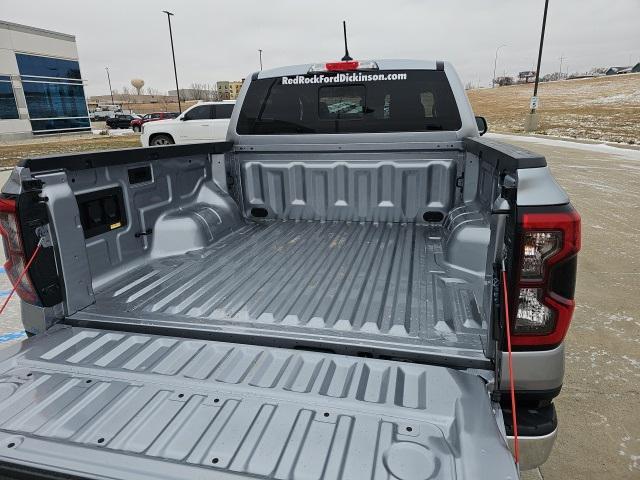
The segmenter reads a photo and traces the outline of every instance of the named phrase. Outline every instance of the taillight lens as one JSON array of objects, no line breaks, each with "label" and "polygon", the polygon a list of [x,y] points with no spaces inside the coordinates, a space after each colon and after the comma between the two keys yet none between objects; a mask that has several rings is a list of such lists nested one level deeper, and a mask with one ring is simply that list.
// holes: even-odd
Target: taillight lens
[{"label": "taillight lens", "polygon": [[[4,265],[5,271],[12,285],[15,285],[19,278],[27,263],[21,236],[15,199],[0,198],[0,234],[3,239],[4,247],[7,260]],[[16,288],[16,293],[25,301],[32,304],[40,304],[38,296],[34,288],[28,273],[22,277]]]},{"label": "taillight lens", "polygon": [[522,266],[521,273],[522,278],[531,279],[537,279],[542,278],[543,270],[545,264],[548,259],[559,250],[562,240],[560,232],[526,232],[523,236]]},{"label": "taillight lens", "polygon": [[[549,346],[559,344],[564,338],[569,326],[575,305],[573,298],[573,286],[575,278],[575,256],[580,248],[580,216],[571,206],[564,211],[545,213],[524,213],[521,218],[520,229],[520,243],[517,297],[517,302],[512,319],[512,344],[526,346]],[[572,284],[558,286],[559,282]]]}]

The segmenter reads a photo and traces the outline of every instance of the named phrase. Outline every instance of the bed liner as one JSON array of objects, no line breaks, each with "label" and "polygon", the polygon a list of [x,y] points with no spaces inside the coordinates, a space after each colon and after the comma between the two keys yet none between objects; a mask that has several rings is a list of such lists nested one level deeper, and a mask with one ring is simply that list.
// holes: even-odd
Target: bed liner
[{"label": "bed liner", "polygon": [[443,227],[411,224],[292,221],[250,223],[205,249],[149,262],[97,291],[95,303],[66,320],[77,325],[117,328],[145,325],[214,333],[222,335],[259,337],[269,344],[269,339],[288,340],[298,345],[308,342],[329,350],[388,355],[405,351],[410,358],[446,355],[450,364],[465,360],[478,367],[489,365],[482,348],[487,328],[477,310],[484,282],[479,277],[451,269],[444,261],[441,247]]}]

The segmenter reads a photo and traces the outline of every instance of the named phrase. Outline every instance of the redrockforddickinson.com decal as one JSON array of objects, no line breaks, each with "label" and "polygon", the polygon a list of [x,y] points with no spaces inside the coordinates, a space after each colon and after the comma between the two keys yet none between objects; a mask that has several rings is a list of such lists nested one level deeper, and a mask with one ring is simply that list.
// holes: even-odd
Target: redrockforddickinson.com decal
[{"label": "redrockforddickinson.com decal", "polygon": [[374,74],[370,73],[341,73],[333,75],[318,74],[310,76],[300,75],[292,77],[282,76],[282,85],[322,84],[349,83],[357,82],[378,81],[403,80],[407,80],[407,73],[378,73]]}]

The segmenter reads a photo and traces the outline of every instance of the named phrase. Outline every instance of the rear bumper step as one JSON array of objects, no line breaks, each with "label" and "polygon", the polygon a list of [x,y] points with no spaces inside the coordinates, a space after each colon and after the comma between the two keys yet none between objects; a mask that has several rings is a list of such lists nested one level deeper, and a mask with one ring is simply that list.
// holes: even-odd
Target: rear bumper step
[{"label": "rear bumper step", "polygon": [[[523,436],[519,437],[520,467],[521,470],[529,470],[537,468],[546,462],[550,455],[557,436],[557,429],[554,429],[552,432],[545,435],[532,437],[530,436]],[[513,451],[514,445],[514,437],[508,437],[509,448]]]},{"label": "rear bumper step", "polygon": [[[525,470],[534,469],[546,462],[550,454],[557,435],[558,422],[554,404],[552,404],[539,408],[528,408],[524,406],[517,410],[518,429],[520,448],[520,469]],[[503,407],[503,413],[509,446],[513,451],[514,443],[511,410]]]}]

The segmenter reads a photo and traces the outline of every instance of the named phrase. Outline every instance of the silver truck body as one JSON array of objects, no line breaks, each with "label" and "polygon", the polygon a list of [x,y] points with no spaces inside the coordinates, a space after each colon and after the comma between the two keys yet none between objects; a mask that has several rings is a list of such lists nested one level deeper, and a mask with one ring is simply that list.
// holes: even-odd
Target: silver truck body
[{"label": "silver truck body", "polygon": [[[508,382],[495,308],[494,267],[505,247],[505,185],[518,193],[511,202],[521,206],[566,205],[569,199],[551,176],[542,156],[481,138],[460,81],[449,63],[379,59],[379,70],[444,70],[459,109],[461,128],[456,131],[291,135],[238,135],[239,108],[234,109],[226,143],[145,148],[29,160],[14,171],[2,193],[17,197],[35,185],[46,206],[62,302],[45,307],[23,304],[24,328],[37,336],[0,354],[0,459],[13,468],[33,468],[75,474],[83,478],[194,478],[258,476],[262,478],[516,478],[499,399]],[[555,396],[562,384],[564,355],[562,343],[548,350],[513,352],[518,393]],[[81,218],[84,203],[109,190],[126,214],[102,232],[89,234]],[[524,440],[523,468],[533,467],[545,461],[555,437],[555,424],[551,432]],[[307,74],[310,64],[261,72],[245,82],[237,104],[241,106],[254,80]]]}]

